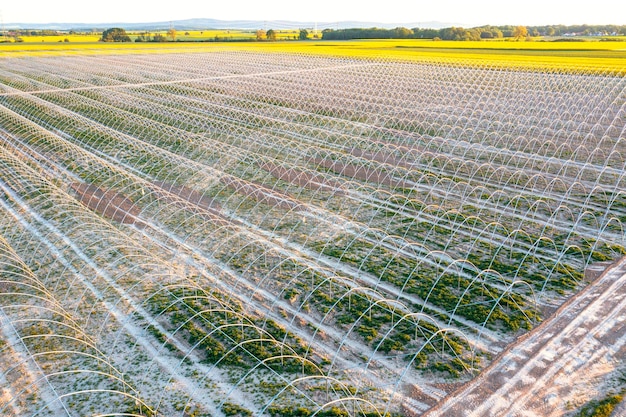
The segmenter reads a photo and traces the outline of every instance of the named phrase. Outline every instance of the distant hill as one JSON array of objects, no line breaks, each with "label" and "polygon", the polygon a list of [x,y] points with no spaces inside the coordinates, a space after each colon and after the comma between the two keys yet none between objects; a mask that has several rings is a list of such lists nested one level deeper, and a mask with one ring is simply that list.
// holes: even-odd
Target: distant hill
[{"label": "distant hill", "polygon": [[61,30],[74,30],[78,31],[99,30],[114,27],[119,27],[129,30],[143,30],[150,31],[168,29],[172,26],[178,30],[236,29],[250,30],[263,29],[280,29],[317,28],[321,30],[328,28],[333,29],[358,28],[369,28],[373,27],[389,29],[397,27],[439,29],[452,26],[465,26],[460,24],[432,21],[428,22],[392,23],[350,21],[328,22],[306,22],[279,20],[268,21],[256,20],[228,20],[206,19],[187,19],[183,20],[143,23],[115,22],[109,23],[8,23],[4,25],[6,29]]}]

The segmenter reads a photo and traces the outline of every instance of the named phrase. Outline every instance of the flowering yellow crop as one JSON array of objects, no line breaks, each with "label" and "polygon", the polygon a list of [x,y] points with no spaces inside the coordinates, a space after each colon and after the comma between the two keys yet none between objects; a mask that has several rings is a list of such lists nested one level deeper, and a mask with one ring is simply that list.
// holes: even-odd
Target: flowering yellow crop
[{"label": "flowering yellow crop", "polygon": [[[0,44],[0,56],[77,54],[130,53],[206,52],[227,50],[234,51],[255,51],[350,57],[355,58],[448,62],[461,65],[465,62],[475,65],[477,60],[483,64],[501,67],[534,70],[602,72],[617,75],[626,75],[626,42],[601,42],[597,41],[579,42],[542,42],[490,41],[468,42],[417,40],[303,41],[297,42],[202,42],[128,43],[74,42],[72,38],[67,42],[58,42],[49,37],[45,42],[32,42]],[[179,33],[180,37],[185,38],[184,33]]]}]

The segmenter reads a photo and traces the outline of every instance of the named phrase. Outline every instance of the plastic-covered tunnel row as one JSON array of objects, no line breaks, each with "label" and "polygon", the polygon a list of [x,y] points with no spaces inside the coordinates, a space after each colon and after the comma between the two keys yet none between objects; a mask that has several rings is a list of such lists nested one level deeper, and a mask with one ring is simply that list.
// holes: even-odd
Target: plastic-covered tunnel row
[{"label": "plastic-covered tunnel row", "polygon": [[624,254],[626,213],[626,79],[607,73],[510,70],[461,62],[417,63],[292,55],[217,51],[213,53],[6,58],[0,69],[0,414],[11,416],[159,415],[164,416],[275,416],[420,415],[458,385],[472,378],[513,340],[533,328],[585,285],[584,271],[594,264],[617,259]]}]

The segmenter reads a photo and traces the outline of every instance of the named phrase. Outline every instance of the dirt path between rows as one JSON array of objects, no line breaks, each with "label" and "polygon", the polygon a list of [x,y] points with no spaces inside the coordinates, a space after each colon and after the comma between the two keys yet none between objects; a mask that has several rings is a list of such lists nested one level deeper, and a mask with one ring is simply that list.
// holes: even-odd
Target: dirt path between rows
[{"label": "dirt path between rows", "polygon": [[129,198],[122,194],[113,190],[100,188],[92,184],[78,183],[72,183],[70,186],[76,193],[80,202],[90,209],[93,210],[107,218],[126,224],[133,224],[140,223],[138,219],[141,209],[132,202]]},{"label": "dirt path between rows", "polygon": [[492,364],[478,376],[450,395],[423,415],[429,417],[469,417],[496,416],[555,417],[565,415],[593,397],[603,397],[610,392],[617,368],[621,366],[626,355],[626,256],[606,270],[602,275],[573,297],[544,322],[501,353]]}]

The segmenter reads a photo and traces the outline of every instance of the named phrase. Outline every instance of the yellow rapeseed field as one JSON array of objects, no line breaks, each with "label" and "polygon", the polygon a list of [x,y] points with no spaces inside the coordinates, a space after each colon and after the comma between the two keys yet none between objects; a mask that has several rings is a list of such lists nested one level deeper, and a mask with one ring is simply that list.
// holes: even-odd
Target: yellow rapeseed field
[{"label": "yellow rapeseed field", "polygon": [[[128,53],[206,52],[220,50],[265,52],[270,53],[290,53],[339,56],[358,58],[446,62],[461,65],[465,62],[475,65],[477,60],[486,65],[535,70],[607,72],[616,75],[626,75],[626,42],[603,42],[597,41],[575,42],[527,41],[476,41],[388,40],[331,41],[313,40],[304,41],[250,42],[179,42],[157,43],[119,43],[79,42],[69,36],[69,42],[60,41],[54,37],[46,37],[45,42],[31,42],[0,44],[0,56],[5,57],[29,55]],[[191,32],[187,35],[179,31],[177,35],[178,40],[218,37],[256,36],[250,31],[219,31]],[[281,36],[294,37],[297,31],[285,31]]]},{"label": "yellow rapeseed field", "polygon": [[77,35],[73,34],[50,36],[20,36],[24,43],[57,43],[61,42],[68,43],[90,43],[97,42],[100,38],[102,34],[96,33],[92,34],[83,34]]}]

